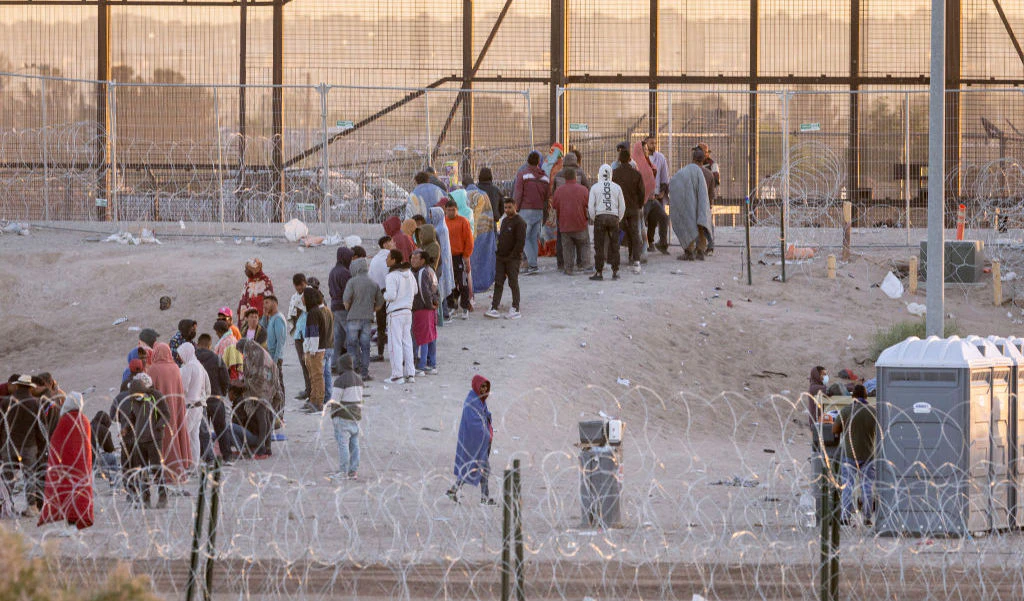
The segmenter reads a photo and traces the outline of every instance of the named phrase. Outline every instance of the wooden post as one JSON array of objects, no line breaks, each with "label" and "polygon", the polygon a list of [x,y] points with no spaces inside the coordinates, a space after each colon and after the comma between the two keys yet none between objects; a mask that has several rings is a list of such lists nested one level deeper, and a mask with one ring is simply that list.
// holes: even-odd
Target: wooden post
[{"label": "wooden post", "polygon": [[843,231],[842,260],[847,263],[850,259],[851,234],[852,224],[852,203],[848,200],[843,202]]},{"label": "wooden post", "polygon": [[917,256],[911,256],[909,260],[908,287],[909,294],[916,294],[918,285],[918,264],[919,260]]},{"label": "wooden post", "polygon": [[836,279],[836,258],[834,254],[830,254],[827,258],[827,275],[828,279]]},{"label": "wooden post", "polygon": [[993,285],[994,305],[998,307],[1002,305],[1001,269],[1000,262],[999,260],[993,260],[991,269],[993,281]]}]

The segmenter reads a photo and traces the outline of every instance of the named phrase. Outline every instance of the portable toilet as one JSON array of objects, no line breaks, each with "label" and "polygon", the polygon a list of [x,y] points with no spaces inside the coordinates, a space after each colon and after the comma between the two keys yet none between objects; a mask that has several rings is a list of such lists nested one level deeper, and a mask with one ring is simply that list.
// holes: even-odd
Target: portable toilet
[{"label": "portable toilet", "polygon": [[1009,529],[1013,497],[1013,489],[1010,471],[1010,458],[1012,442],[1010,436],[1010,425],[1012,378],[1016,362],[989,339],[971,335],[964,338],[967,342],[974,345],[986,358],[993,357],[1003,359],[1000,365],[993,365],[990,435],[990,485],[993,492],[992,529]]},{"label": "portable toilet", "polygon": [[1024,380],[1024,354],[1021,349],[1024,339],[989,336],[988,338],[1002,354],[1013,362],[1010,375],[1010,395],[1008,427],[1009,445],[1009,475],[1011,483],[1010,496],[1010,524],[1012,528],[1024,529]]},{"label": "portable toilet", "polygon": [[876,531],[885,534],[959,535],[992,529],[993,497],[991,486],[991,407],[993,367],[1008,365],[1006,358],[983,355],[975,345],[957,337],[943,339],[933,336],[923,340],[914,336],[885,350],[877,361],[877,415],[880,435],[876,444],[876,485],[878,504]]}]

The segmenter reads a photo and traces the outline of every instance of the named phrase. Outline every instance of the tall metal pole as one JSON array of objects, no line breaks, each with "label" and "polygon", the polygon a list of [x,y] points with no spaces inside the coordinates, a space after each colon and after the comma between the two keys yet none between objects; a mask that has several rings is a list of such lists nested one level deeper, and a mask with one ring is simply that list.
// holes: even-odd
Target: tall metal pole
[{"label": "tall metal pole", "polygon": [[96,88],[96,121],[97,125],[96,152],[99,169],[97,180],[97,196],[107,202],[103,216],[106,221],[112,218],[111,180],[110,143],[111,112],[108,104],[109,96],[108,86],[111,75],[111,47],[110,43],[111,27],[111,9],[105,0],[101,0],[98,4],[97,33],[97,78],[100,82]]},{"label": "tall metal pole", "polygon": [[462,88],[467,91],[461,93],[463,97],[462,104],[462,129],[460,170],[461,178],[471,173],[472,166],[471,157],[473,142],[473,96],[470,91],[473,84],[473,47],[474,19],[473,0],[463,0],[462,33],[463,73]]},{"label": "tall metal pole", "polygon": [[659,70],[659,0],[650,0],[649,29],[649,106],[648,111],[649,135],[657,137],[659,112],[657,86],[658,87],[657,79]]},{"label": "tall metal pole", "polygon": [[748,142],[747,195],[754,195],[759,182],[759,122],[758,117],[759,105],[758,86],[755,82],[759,72],[759,0],[750,0],[749,53],[749,74],[750,78],[748,104]]},{"label": "tall metal pole", "polygon": [[852,202],[852,209],[857,212],[857,204],[860,199],[858,190],[861,186],[860,177],[860,93],[859,78],[860,74],[859,63],[860,39],[860,10],[861,0],[851,0],[850,26],[849,71],[851,77],[848,123],[847,176],[848,199]]},{"label": "tall metal pole", "polygon": [[905,216],[907,240],[907,245],[911,246],[911,202],[910,179],[911,175],[910,160],[910,138],[911,134],[910,117],[910,94],[905,92],[904,107],[904,147],[903,151],[904,157],[904,188],[906,216]]},{"label": "tall metal pole", "polygon": [[245,162],[247,127],[247,117],[246,110],[247,92],[246,88],[247,80],[247,0],[241,0],[240,11],[239,36],[239,64],[238,81],[239,85],[238,108],[238,125],[239,129],[238,154],[239,183],[242,183]]},{"label": "tall metal pole", "polygon": [[549,89],[550,107],[549,117],[551,121],[549,138],[551,142],[562,138],[561,134],[562,124],[559,120],[566,121],[566,116],[560,108],[560,103],[564,97],[559,92],[559,87],[564,86],[566,65],[566,39],[567,35],[566,24],[566,0],[551,0],[550,64],[550,80]]},{"label": "tall metal pole", "polygon": [[221,233],[223,236],[225,229],[224,219],[225,215],[224,186],[223,169],[224,171],[223,156],[223,147],[221,133],[221,127],[219,109],[219,88],[213,87],[214,98],[215,136],[217,147],[217,170],[219,215],[219,219],[221,227]]},{"label": "tall metal pole", "polygon": [[44,190],[44,220],[48,222],[50,218],[49,170],[48,169],[48,134],[49,130],[46,95],[46,78],[44,77],[39,80],[40,84],[41,110],[41,116],[43,136],[42,152],[43,162]]},{"label": "tall metal pole", "polygon": [[321,117],[320,129],[322,146],[320,172],[321,202],[325,236],[330,235],[330,226],[332,206],[330,190],[328,147],[328,99],[329,89],[326,84],[322,83],[316,87],[320,97]]},{"label": "tall metal pole", "polygon": [[283,110],[283,23],[284,0],[274,0],[273,7],[272,44],[272,88],[271,92],[272,132],[272,158],[275,181],[273,195],[276,212],[275,218],[281,222],[285,221],[285,189],[283,135],[284,131]]},{"label": "tall metal pole", "polygon": [[945,169],[944,158],[945,124],[944,84],[945,80],[945,16],[945,0],[932,0],[931,54],[930,75],[929,124],[928,207],[928,233],[926,311],[926,334],[942,337],[944,333],[944,191]]}]

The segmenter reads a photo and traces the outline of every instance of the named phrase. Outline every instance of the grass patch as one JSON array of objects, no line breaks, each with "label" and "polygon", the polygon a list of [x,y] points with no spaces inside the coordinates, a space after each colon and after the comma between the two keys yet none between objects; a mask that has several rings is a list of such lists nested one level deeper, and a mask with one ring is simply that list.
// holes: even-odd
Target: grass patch
[{"label": "grass patch", "polygon": [[[909,337],[914,336],[922,339],[926,338],[926,332],[925,319],[899,322],[887,327],[879,329],[873,336],[870,352],[870,359],[875,362],[884,350],[903,341]],[[956,322],[952,320],[947,320],[944,325],[945,337],[961,334]]]}]

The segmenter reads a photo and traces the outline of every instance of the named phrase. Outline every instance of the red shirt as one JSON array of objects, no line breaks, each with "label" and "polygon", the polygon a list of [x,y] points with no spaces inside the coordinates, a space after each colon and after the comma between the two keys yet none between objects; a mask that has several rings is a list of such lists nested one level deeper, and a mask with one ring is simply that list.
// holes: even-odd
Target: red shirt
[{"label": "red shirt", "polygon": [[445,223],[448,229],[451,250],[452,256],[461,256],[468,259],[472,254],[474,245],[474,241],[471,227],[469,221],[463,216],[457,214],[454,219],[445,218]]},{"label": "red shirt", "polygon": [[587,228],[587,218],[589,195],[588,189],[580,184],[575,180],[569,180],[555,191],[552,205],[557,213],[559,230],[564,233],[571,233],[583,231]]}]

